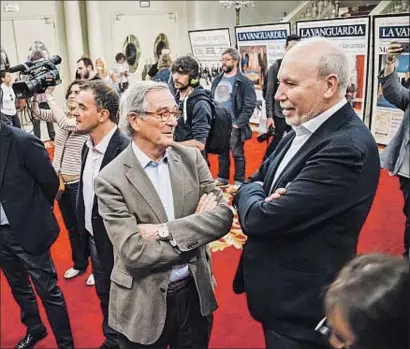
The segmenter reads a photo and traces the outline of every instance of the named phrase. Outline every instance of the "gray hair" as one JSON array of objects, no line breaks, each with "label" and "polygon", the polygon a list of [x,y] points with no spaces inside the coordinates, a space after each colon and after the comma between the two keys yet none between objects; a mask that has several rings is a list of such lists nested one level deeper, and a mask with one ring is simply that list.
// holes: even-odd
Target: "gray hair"
[{"label": "gray hair", "polygon": [[336,43],[326,38],[320,37],[311,37],[300,41],[295,47],[301,48],[312,45],[321,47],[321,49],[315,51],[318,56],[318,75],[320,78],[324,78],[332,73],[338,77],[339,81],[338,91],[344,95],[349,83],[350,75],[350,69],[348,57],[343,49],[339,47]]},{"label": "gray hair", "polygon": [[234,60],[238,62],[240,62],[240,60],[241,58],[239,53],[238,50],[237,50],[233,48],[228,48],[224,50],[222,55],[229,54],[232,58]]},{"label": "gray hair", "polygon": [[135,131],[130,124],[129,119],[129,113],[134,112],[142,118],[144,117],[148,102],[147,103],[146,96],[149,91],[169,90],[168,85],[164,83],[151,81],[139,81],[129,87],[125,92],[121,98],[119,111],[121,126],[128,134],[132,136],[135,132]]}]

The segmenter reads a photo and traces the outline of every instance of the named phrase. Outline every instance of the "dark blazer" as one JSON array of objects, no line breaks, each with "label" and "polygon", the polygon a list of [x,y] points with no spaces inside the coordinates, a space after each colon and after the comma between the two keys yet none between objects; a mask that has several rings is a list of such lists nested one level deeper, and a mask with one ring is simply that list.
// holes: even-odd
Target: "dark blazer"
[{"label": "dark blazer", "polygon": [[[248,238],[244,247],[234,284],[235,293],[246,292],[251,315],[266,327],[292,338],[314,342],[323,343],[322,336],[313,330],[323,316],[322,296],[327,285],[333,281],[342,266],[355,255],[359,234],[370,209],[377,187],[379,176],[379,154],[374,138],[349,104],[346,104],[319,127],[280,174],[272,190],[287,187],[288,192],[279,199],[265,203],[276,171],[295,135],[294,130],[287,134],[276,150],[247,182],[241,186],[233,202],[238,211],[241,226]],[[263,186],[254,182],[262,180]]]},{"label": "dark blazer", "polygon": [[0,120],[0,200],[10,225],[17,239],[24,249],[33,254],[40,254],[47,250],[56,239],[59,232],[59,228],[53,212],[53,205],[59,183],[57,175],[50,161],[48,153],[43,144],[38,138],[18,128],[7,125]]},{"label": "dark blazer", "polygon": [[[95,195],[92,213],[92,223],[95,242],[98,255],[101,263],[105,271],[110,275],[113,265],[113,247],[105,228],[102,217],[99,215],[97,198]],[[86,231],[84,218],[85,212],[83,196],[83,172],[89,149],[85,143],[82,150],[82,159],[81,176],[79,184],[79,188],[77,198],[77,213],[79,224],[79,228],[85,246],[88,246],[89,233]],[[117,129],[110,140],[101,165],[100,171],[123,151],[130,144],[130,139],[118,129]]]},{"label": "dark blazer", "polygon": [[[235,122],[241,131],[241,140],[244,141],[252,137],[252,132],[249,125],[249,121],[253,114],[256,106],[257,101],[255,89],[252,83],[245,75],[238,71],[232,91],[233,109],[236,121]],[[216,88],[222,78],[224,73],[220,73],[214,80],[211,87],[212,98],[214,98]]]}]

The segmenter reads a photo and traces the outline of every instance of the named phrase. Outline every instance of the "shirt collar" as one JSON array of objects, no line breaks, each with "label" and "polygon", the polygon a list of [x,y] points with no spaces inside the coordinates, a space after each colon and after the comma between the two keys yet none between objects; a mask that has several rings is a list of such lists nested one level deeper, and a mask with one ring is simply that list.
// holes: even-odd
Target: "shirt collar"
[{"label": "shirt collar", "polygon": [[319,127],[335,113],[344,106],[347,102],[346,98],[343,97],[339,102],[329,109],[320,114],[314,118],[302,124],[304,128],[305,128],[313,134]]},{"label": "shirt collar", "polygon": [[104,155],[108,147],[110,141],[112,137],[116,131],[118,127],[115,125],[112,130],[109,131],[99,143],[95,146],[94,145],[92,141],[91,137],[89,137],[86,144],[90,150],[94,150]]},{"label": "shirt collar", "polygon": [[166,150],[166,152],[163,158],[158,162],[156,162],[150,159],[135,143],[136,142],[132,142],[132,148],[135,155],[141,165],[144,169],[153,163],[157,163],[158,164],[162,162],[167,163],[168,155]]}]

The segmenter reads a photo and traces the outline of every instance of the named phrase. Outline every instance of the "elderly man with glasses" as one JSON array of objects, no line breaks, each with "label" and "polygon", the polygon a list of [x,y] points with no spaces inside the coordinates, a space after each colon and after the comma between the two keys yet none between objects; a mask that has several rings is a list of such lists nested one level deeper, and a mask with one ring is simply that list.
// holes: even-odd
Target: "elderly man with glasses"
[{"label": "elderly man with glasses", "polygon": [[220,189],[216,187],[205,161],[198,149],[173,143],[173,136],[180,113],[167,84],[148,81],[143,81],[131,86],[123,96],[120,108],[120,116],[132,138],[132,144],[102,171],[95,181],[100,212],[114,247],[114,267],[112,277],[109,325],[119,332],[119,343],[121,348],[146,348],[187,347],[204,348],[208,346],[213,312],[217,306],[213,290],[215,286],[211,266],[211,258],[207,244],[225,235],[231,227],[233,215]]}]

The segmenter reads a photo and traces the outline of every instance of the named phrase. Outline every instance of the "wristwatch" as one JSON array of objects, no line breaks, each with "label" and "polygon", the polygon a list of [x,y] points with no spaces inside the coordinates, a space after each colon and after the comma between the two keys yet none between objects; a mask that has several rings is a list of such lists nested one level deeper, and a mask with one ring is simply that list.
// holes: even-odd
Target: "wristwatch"
[{"label": "wristwatch", "polygon": [[159,239],[162,240],[169,240],[171,239],[170,234],[168,228],[166,224],[161,224],[157,229],[157,234]]}]

